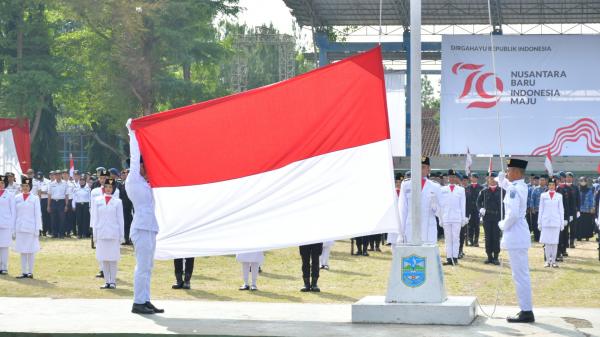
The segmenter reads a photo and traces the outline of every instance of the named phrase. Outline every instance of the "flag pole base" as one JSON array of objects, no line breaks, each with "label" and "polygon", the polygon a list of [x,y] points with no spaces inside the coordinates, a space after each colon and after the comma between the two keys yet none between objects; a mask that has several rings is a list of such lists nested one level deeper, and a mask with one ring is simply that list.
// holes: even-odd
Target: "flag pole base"
[{"label": "flag pole base", "polygon": [[438,245],[394,245],[393,250],[393,257],[386,296],[369,296],[364,298],[352,305],[352,320],[356,323],[385,323],[418,324],[462,325],[470,325],[477,315],[476,297],[447,297],[445,287]]}]

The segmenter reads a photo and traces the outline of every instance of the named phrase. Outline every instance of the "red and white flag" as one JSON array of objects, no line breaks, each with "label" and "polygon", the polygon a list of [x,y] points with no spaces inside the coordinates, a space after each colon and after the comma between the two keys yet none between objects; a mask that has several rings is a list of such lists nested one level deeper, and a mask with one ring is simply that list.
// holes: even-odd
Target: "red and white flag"
[{"label": "red and white flag", "polygon": [[399,226],[386,104],[384,78],[380,48],[375,49],[279,83],[237,94],[136,119],[131,125],[139,144],[154,195],[160,230],[157,239],[156,259],[167,259],[260,251],[373,234],[398,231]]},{"label": "red and white flag", "polygon": [[466,160],[465,165],[465,172],[468,177],[471,173],[472,159],[469,148],[467,148]]},{"label": "red and white flag", "polygon": [[553,175],[552,160],[550,151],[548,150],[545,158],[544,165],[549,176],[552,177]]},{"label": "red and white flag", "polygon": [[71,152],[69,155],[69,176],[72,177],[73,177],[75,168],[74,167],[74,162],[73,157]]},{"label": "red and white flag", "polygon": [[491,174],[493,170],[493,157],[490,157],[489,161],[488,172],[488,176],[491,176]]}]

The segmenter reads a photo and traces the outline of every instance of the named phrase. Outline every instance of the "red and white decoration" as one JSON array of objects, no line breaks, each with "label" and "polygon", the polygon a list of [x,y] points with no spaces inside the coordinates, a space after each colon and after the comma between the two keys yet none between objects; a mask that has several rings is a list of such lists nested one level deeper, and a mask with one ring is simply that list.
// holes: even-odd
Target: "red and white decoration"
[{"label": "red and white decoration", "polygon": [[26,119],[20,119],[0,118],[0,175],[10,171],[15,174],[17,182],[20,182],[20,178],[31,166],[30,144],[29,127],[29,121]]},{"label": "red and white decoration", "polygon": [[157,240],[156,258],[162,259],[252,252],[386,232],[397,232],[399,227],[382,63],[380,47],[350,58],[279,83],[234,95],[188,106],[134,120],[131,127],[135,131],[156,202],[156,213],[160,228]]},{"label": "red and white decoration", "polygon": [[551,157],[550,150],[548,150],[545,158],[544,165],[549,176],[552,177],[553,175],[552,159]]}]

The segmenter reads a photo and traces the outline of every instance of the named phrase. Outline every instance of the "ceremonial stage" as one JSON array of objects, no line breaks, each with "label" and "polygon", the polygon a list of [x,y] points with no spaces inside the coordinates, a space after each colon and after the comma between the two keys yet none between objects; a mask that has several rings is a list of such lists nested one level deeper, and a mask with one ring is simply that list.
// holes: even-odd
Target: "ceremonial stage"
[{"label": "ceremonial stage", "polygon": [[[131,300],[24,298],[5,298],[0,298],[0,336],[21,336],[40,334],[45,336],[107,334],[119,335],[138,334],[164,335],[173,334],[211,336],[380,336],[457,336],[600,336],[600,309],[576,308],[535,308],[536,324],[508,324],[504,318],[518,311],[517,307],[498,307],[495,314],[496,319],[485,318],[480,311],[479,316],[471,326],[419,326],[388,324],[351,324],[351,304],[261,303],[243,302],[189,301],[155,301],[156,305],[166,309],[166,314],[143,316],[130,314]],[[492,307],[484,306],[483,310],[491,313]]]}]

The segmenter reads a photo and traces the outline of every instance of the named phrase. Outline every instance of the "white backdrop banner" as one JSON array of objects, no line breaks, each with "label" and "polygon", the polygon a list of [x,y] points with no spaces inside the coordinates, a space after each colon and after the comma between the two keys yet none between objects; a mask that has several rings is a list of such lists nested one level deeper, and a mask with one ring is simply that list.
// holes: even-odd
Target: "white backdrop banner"
[{"label": "white backdrop banner", "polygon": [[565,155],[600,156],[600,67],[596,65],[600,59],[600,36],[576,35],[494,36],[495,70],[493,66],[492,46],[489,36],[442,36],[442,68],[440,150],[442,154],[465,154],[468,147],[473,154],[500,154],[498,123],[499,113],[504,154],[515,155],[546,155],[549,151],[552,156]]}]

